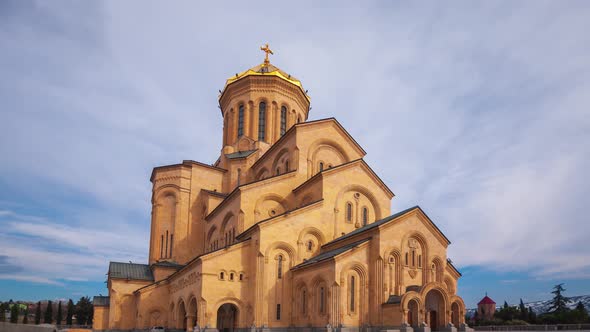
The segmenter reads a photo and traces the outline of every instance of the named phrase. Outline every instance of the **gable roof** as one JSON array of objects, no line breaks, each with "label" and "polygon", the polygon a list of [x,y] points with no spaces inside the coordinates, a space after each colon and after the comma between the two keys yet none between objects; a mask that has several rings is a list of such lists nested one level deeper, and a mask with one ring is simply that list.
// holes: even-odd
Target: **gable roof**
[{"label": "gable roof", "polygon": [[332,244],[352,237],[358,234],[366,232],[389,222],[397,218],[417,209],[422,212],[436,229],[444,238],[448,244],[452,243],[448,239],[424,212],[417,204],[416,206],[409,208],[387,217],[366,225],[355,230],[331,241],[323,245],[322,247],[331,245]]},{"label": "gable roof", "polygon": [[108,274],[109,278],[120,279],[140,280],[153,281],[154,279],[152,272],[148,264],[143,264],[130,263],[114,262],[110,262]]},{"label": "gable roof", "polygon": [[324,252],[301,263],[293,267],[292,270],[298,269],[324,261],[332,258],[359,246],[361,244],[366,242],[370,240],[370,237],[353,243],[351,243],[341,247]]},{"label": "gable roof", "polygon": [[491,298],[486,295],[478,304],[478,305],[483,304],[496,304],[496,302],[494,302]]}]

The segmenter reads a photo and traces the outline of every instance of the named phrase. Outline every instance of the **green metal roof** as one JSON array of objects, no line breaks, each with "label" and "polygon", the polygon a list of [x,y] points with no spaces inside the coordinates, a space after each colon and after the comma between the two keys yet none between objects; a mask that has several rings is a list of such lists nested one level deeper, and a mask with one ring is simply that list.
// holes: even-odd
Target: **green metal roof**
[{"label": "green metal roof", "polygon": [[94,296],[93,300],[92,302],[94,306],[109,306],[110,304],[110,297],[108,296]]},{"label": "green metal roof", "polygon": [[109,274],[109,278],[128,279],[135,280],[139,280],[154,281],[153,275],[149,265],[145,264],[128,263],[116,262],[110,262],[108,276]]},{"label": "green metal roof", "polygon": [[240,151],[224,155],[228,158],[231,159],[243,158],[248,156],[255,152],[257,150],[250,150],[246,151]]},{"label": "green metal roof", "polygon": [[335,249],[324,252],[301,263],[292,268],[296,269],[311,265],[334,257],[338,255],[354,248],[361,244],[371,239],[366,237],[365,239],[349,244],[343,246]]}]

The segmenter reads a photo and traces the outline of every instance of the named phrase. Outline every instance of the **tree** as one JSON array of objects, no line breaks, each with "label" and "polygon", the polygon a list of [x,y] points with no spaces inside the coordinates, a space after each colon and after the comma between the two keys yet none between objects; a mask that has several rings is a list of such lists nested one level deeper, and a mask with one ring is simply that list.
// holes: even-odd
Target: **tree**
[{"label": "tree", "polygon": [[81,297],[77,303],[75,312],[76,316],[77,322],[80,325],[85,325],[87,324],[93,310],[92,304],[89,297],[85,296],[87,297]]},{"label": "tree", "polygon": [[28,306],[24,311],[24,315],[22,323],[24,324],[28,324]]},{"label": "tree", "polygon": [[5,313],[6,309],[6,303],[0,302],[0,322],[4,322],[6,321],[6,317]]},{"label": "tree", "polygon": [[555,313],[561,313],[565,312],[567,309],[566,303],[567,305],[568,298],[562,295],[562,293],[566,291],[563,287],[564,283],[559,283],[561,284],[556,285],[553,287],[553,291],[550,293],[554,294],[553,298],[550,303],[549,311]]},{"label": "tree", "polygon": [[535,324],[537,320],[536,314],[530,306],[528,309],[528,317],[527,321],[532,324]]},{"label": "tree", "polygon": [[73,317],[74,311],[74,305],[72,300],[70,298],[67,305],[67,307],[66,324],[71,326],[72,324]]},{"label": "tree", "polygon": [[52,318],[52,301],[48,301],[47,307],[44,316],[44,323],[49,324],[51,324],[53,319]]},{"label": "tree", "polygon": [[519,305],[520,315],[520,319],[523,320],[527,320],[528,316],[527,309],[525,306],[523,301],[521,297]]},{"label": "tree", "polygon": [[62,314],[62,308],[61,301],[59,301],[58,304],[57,314],[56,321],[56,325],[60,325],[61,324],[63,319]]},{"label": "tree", "polygon": [[40,300],[37,304],[35,316],[35,324],[40,324],[41,318],[41,303]]},{"label": "tree", "polygon": [[11,311],[11,315],[10,322],[13,323],[18,323],[19,309],[18,304],[12,304]]}]

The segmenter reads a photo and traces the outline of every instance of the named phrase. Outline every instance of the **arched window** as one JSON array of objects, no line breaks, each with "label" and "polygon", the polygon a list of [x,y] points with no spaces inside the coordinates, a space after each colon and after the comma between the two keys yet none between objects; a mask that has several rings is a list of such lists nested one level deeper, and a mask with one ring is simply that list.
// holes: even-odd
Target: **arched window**
[{"label": "arched window", "polygon": [[324,287],[320,287],[319,305],[319,309],[320,313],[324,313],[325,307],[325,291]]},{"label": "arched window", "polygon": [[302,314],[306,314],[307,301],[306,296],[306,289],[302,290],[302,299],[301,303],[302,305],[301,310]]},{"label": "arched window", "polygon": [[368,211],[367,207],[363,207],[362,214],[362,220],[363,226],[367,225],[368,221]]},{"label": "arched window", "polygon": [[352,205],[350,202],[346,204],[346,221],[348,222],[352,222]]},{"label": "arched window", "polygon": [[239,167],[237,170],[237,186],[241,186],[240,185],[241,169]]},{"label": "arched window", "polygon": [[323,171],[324,167],[324,163],[322,162],[320,162],[319,165],[319,170],[320,172]]},{"label": "arched window", "polygon": [[259,105],[259,113],[258,134],[258,140],[263,141],[265,141],[265,131],[266,123],[265,119],[266,113],[266,103],[262,101]]},{"label": "arched window", "polygon": [[170,236],[170,246],[169,257],[172,257],[173,241],[174,238],[172,233]]},{"label": "arched window", "polygon": [[161,246],[160,254],[160,258],[163,258],[163,250],[164,246],[163,248],[164,242],[164,235],[161,235],[161,239],[160,248]]},{"label": "arched window", "polygon": [[165,253],[165,257],[168,257],[168,247],[169,249],[168,244],[169,235],[168,233],[170,232],[166,231],[166,240]]},{"label": "arched window", "polygon": [[307,242],[307,249],[308,251],[312,251],[313,247],[313,240],[312,242],[311,240]]},{"label": "arched window", "polygon": [[222,280],[224,280],[224,272],[220,272],[220,274],[219,278]]},{"label": "arched window", "polygon": [[276,306],[276,320],[280,320],[281,318],[281,306],[282,305],[278,304]]},{"label": "arched window", "polygon": [[355,276],[351,276],[350,281],[350,311],[353,312],[355,311]]},{"label": "arched window", "polygon": [[285,171],[288,172],[289,172],[289,161],[287,161],[289,160],[285,161]]},{"label": "arched window", "polygon": [[281,109],[280,129],[280,134],[281,136],[285,134],[286,130],[287,109],[285,106],[284,106],[282,106]]},{"label": "arched window", "polygon": [[411,257],[412,261],[412,266],[414,267],[416,265],[415,258],[416,258],[415,256],[415,252],[413,249],[412,252],[410,253],[412,253]]},{"label": "arched window", "polygon": [[230,273],[230,279],[229,277],[230,281],[234,281],[234,273]]},{"label": "arched window", "polygon": [[418,255],[418,267],[420,267],[421,269],[422,265],[422,256],[420,255]]},{"label": "arched window", "polygon": [[280,175],[280,169],[278,166],[276,170],[276,175]]},{"label": "arched window", "polygon": [[300,123],[301,122],[301,118],[299,115],[297,118],[297,123]]},{"label": "arched window", "polygon": [[405,265],[408,265],[408,254],[406,251],[405,256]]},{"label": "arched window", "polygon": [[240,105],[239,107],[238,118],[238,137],[239,137],[243,136],[244,132],[244,105]]},{"label": "arched window", "polygon": [[243,281],[243,275],[241,272],[239,275],[239,281]]},{"label": "arched window", "polygon": [[282,279],[283,263],[283,256],[281,255],[279,255],[277,259],[277,277],[278,279]]}]

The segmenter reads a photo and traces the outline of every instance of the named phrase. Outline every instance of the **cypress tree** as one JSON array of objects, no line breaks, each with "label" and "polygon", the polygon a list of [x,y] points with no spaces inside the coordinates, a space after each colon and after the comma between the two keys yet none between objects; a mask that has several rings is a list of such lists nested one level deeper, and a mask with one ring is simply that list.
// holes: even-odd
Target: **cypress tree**
[{"label": "cypress tree", "polygon": [[67,313],[66,320],[66,324],[71,326],[72,324],[73,317],[74,311],[74,305],[72,300],[70,298],[67,305]]},{"label": "cypress tree", "polygon": [[523,302],[522,298],[521,297],[519,305],[520,315],[520,319],[522,320],[526,320],[528,315],[527,310]]},{"label": "cypress tree", "polygon": [[15,324],[18,323],[19,310],[18,305],[18,304],[14,303],[16,304],[12,304],[11,311],[11,315],[10,322]]},{"label": "cypress tree", "polygon": [[44,316],[44,323],[49,324],[53,323],[52,322],[52,301],[48,301],[47,309],[46,310]]},{"label": "cypress tree", "polygon": [[1,302],[0,303],[0,322],[5,322],[6,318],[5,311],[5,303]]},{"label": "cypress tree", "polygon": [[28,307],[27,307],[24,312],[24,315],[22,323],[24,324],[28,324]]},{"label": "cypress tree", "polygon": [[60,325],[61,324],[63,319],[62,314],[62,308],[61,301],[59,301],[58,305],[56,321],[56,325]]},{"label": "cypress tree", "polygon": [[35,324],[40,324],[41,318],[41,304],[40,300],[37,304],[37,306],[35,316]]}]

